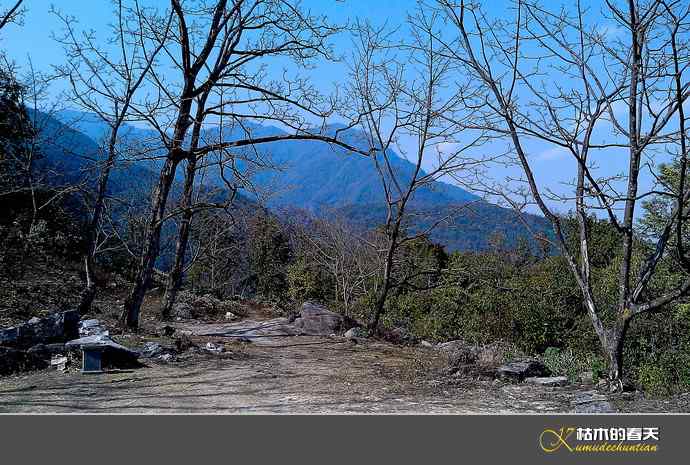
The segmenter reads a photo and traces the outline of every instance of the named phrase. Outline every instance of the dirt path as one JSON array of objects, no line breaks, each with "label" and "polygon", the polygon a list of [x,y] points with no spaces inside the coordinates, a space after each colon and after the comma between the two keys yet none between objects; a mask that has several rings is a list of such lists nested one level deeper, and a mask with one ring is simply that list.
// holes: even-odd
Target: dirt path
[{"label": "dirt path", "polygon": [[[241,343],[233,338],[197,337],[199,343],[208,340],[225,343],[226,352],[218,355],[197,351],[188,352],[175,363],[152,363],[141,369],[97,375],[83,375],[79,372],[61,373],[49,370],[7,378],[0,380],[0,412],[164,413],[487,413],[568,411],[577,388],[537,388],[533,386],[496,384],[490,381],[475,381],[467,379],[441,380],[438,352],[430,349],[400,347],[373,341],[354,343],[344,339],[296,336],[256,338],[253,343]],[[196,331],[218,332],[218,326],[197,326]]]},{"label": "dirt path", "polygon": [[[0,413],[362,413],[420,413],[424,414],[513,413],[553,413],[573,411],[574,404],[591,386],[544,387],[527,384],[508,384],[488,379],[474,379],[465,374],[454,378],[443,373],[447,362],[438,350],[420,347],[404,347],[367,339],[354,342],[341,337],[295,336],[295,329],[288,320],[257,313],[237,322],[206,323],[194,321],[176,323],[176,334],[187,333],[198,347],[182,353],[172,362],[148,361],[144,368],[94,375],[84,375],[75,370],[65,373],[47,370],[0,379]],[[613,399],[619,411],[689,411],[690,395],[679,400],[658,402],[627,398]],[[208,342],[224,346],[225,352],[217,354],[200,349]],[[139,346],[144,338],[133,336],[119,340],[129,346]]]}]

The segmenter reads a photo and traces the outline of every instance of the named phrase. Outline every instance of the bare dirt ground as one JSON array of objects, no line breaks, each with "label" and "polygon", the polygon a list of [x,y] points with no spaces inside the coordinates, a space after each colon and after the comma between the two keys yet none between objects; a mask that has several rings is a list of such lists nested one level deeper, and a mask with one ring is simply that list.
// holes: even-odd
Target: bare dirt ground
[{"label": "bare dirt ground", "polygon": [[[178,333],[186,332],[199,347],[210,341],[224,346],[225,352],[218,355],[197,348],[183,353],[173,363],[148,361],[144,368],[87,376],[75,370],[65,373],[47,370],[0,379],[0,413],[272,413],[276,414],[349,413],[365,414],[376,413],[466,414],[487,413],[555,413],[572,411],[572,400],[592,386],[545,387],[522,384],[506,384],[486,378],[477,379],[469,376],[450,377],[444,374],[445,361],[437,350],[420,347],[404,347],[373,340],[350,341],[342,337],[272,336],[276,331],[283,333],[284,318],[258,321],[250,320],[234,323],[189,322],[176,324]],[[669,401],[648,401],[629,394],[611,399],[619,411],[689,411],[690,396]],[[128,343],[135,346],[137,342],[133,337]],[[128,339],[117,338],[126,344]]]}]

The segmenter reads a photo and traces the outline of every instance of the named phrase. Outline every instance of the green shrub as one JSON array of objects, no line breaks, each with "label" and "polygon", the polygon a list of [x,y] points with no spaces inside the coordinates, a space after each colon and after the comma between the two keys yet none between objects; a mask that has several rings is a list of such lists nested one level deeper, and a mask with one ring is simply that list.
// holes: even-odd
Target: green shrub
[{"label": "green shrub", "polygon": [[574,352],[571,348],[563,350],[555,347],[548,347],[541,357],[542,361],[549,370],[553,376],[567,376],[570,381],[576,381],[581,373],[588,371],[592,372],[595,382],[606,373],[606,365],[602,357],[595,354],[588,353],[584,354]]},{"label": "green shrub", "polygon": [[655,362],[649,362],[641,365],[638,369],[637,382],[642,389],[648,394],[652,396],[661,396],[670,394],[671,390],[668,381],[668,374],[664,367]]}]

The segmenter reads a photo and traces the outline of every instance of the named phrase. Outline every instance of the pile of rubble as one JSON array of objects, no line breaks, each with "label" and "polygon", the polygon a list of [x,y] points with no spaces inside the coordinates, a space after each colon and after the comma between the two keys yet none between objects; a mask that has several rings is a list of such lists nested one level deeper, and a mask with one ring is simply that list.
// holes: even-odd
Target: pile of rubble
[{"label": "pile of rubble", "polygon": [[[124,346],[112,339],[108,330],[99,320],[94,319],[80,320],[78,311],[66,311],[52,314],[43,318],[33,318],[25,323],[0,330],[0,376],[20,372],[51,367],[65,371],[69,365],[76,365],[87,371],[100,371],[104,368],[131,368],[140,366],[139,358],[155,358],[159,357],[163,360],[170,359],[173,349],[161,349],[154,352],[145,346],[141,353]],[[96,364],[87,366],[87,362],[92,362]]]}]

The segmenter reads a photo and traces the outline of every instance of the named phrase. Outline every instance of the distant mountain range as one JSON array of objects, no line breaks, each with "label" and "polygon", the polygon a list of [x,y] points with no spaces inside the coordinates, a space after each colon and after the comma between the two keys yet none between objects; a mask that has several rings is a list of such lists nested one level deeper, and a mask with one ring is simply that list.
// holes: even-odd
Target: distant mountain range
[{"label": "distant mountain range", "polygon": [[[260,202],[275,212],[303,209],[318,215],[338,214],[363,228],[376,227],[385,221],[383,193],[373,162],[367,157],[316,141],[283,141],[263,144],[257,148],[237,151],[237,168],[250,179],[253,189],[243,192],[244,198],[254,202]],[[502,233],[509,244],[515,244],[519,237],[529,235],[514,211],[490,204],[460,187],[441,181],[416,191],[410,210],[415,214],[412,229],[422,231],[437,218],[445,216],[451,211],[461,210],[451,223],[442,225],[431,233],[430,237],[450,250],[481,250],[486,248],[490,237],[497,232]],[[45,136],[43,165],[71,179],[93,176],[93,161],[99,157],[97,142],[108,132],[108,128],[96,115],[66,110],[52,117],[44,114],[39,115]],[[156,161],[142,161],[120,165],[111,176],[110,192],[119,193],[152,185],[156,175]],[[126,124],[122,131],[123,138],[152,154],[162,153],[155,131]],[[400,156],[391,154],[392,166],[401,179],[410,179],[414,165]],[[223,189],[225,185],[216,169],[212,165],[204,178],[207,189]],[[279,128],[248,123],[253,138],[283,133]],[[350,129],[344,136],[344,140],[353,146],[365,149],[365,134]],[[549,230],[545,218],[529,215],[526,220],[537,230]],[[218,129],[213,129],[203,136],[210,140],[218,140]],[[247,135],[242,132],[228,131],[227,140]],[[270,165],[272,169],[255,170],[257,164]],[[178,184],[182,179],[182,170],[178,170]]]}]

